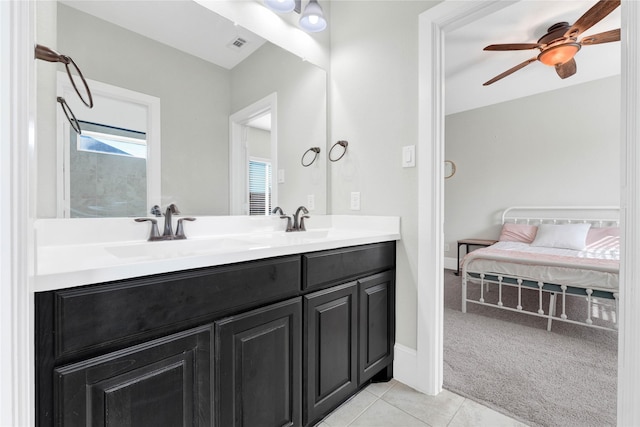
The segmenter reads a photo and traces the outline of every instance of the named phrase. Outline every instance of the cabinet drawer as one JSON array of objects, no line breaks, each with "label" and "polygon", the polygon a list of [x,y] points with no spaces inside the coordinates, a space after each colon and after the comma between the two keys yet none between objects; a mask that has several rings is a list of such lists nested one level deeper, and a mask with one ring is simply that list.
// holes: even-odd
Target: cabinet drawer
[{"label": "cabinet drawer", "polygon": [[395,242],[385,242],[375,244],[317,252],[303,255],[303,289],[319,289],[348,280],[356,279],[370,274],[390,269],[395,267]]},{"label": "cabinet drawer", "polygon": [[293,256],[212,268],[160,275],[83,288],[57,291],[53,295],[54,310],[53,314],[55,357],[58,358],[90,349],[103,347],[117,342],[121,343],[143,338],[155,330],[177,328],[215,319],[239,310],[297,295],[299,291],[300,273],[300,256]]}]

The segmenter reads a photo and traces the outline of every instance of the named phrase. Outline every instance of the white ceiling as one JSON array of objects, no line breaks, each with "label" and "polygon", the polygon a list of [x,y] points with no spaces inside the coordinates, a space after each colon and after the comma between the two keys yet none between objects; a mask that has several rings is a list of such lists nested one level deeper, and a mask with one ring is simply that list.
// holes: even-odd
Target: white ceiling
[{"label": "white ceiling", "polygon": [[[563,80],[558,77],[554,69],[536,61],[511,75],[487,87],[481,86],[485,81],[538,54],[539,50],[486,52],[482,49],[489,44],[536,42],[554,23],[566,21],[572,24],[596,2],[595,0],[522,0],[445,35],[446,113],[450,114],[620,74],[620,42],[609,43],[584,47],[575,57],[578,70],[575,75]],[[61,0],[65,4],[228,69],[231,69],[261,46],[265,40],[191,0],[150,1],[76,0]],[[580,37],[620,27],[620,7]],[[229,46],[239,36],[248,42],[239,50]]]},{"label": "white ceiling", "polygon": [[[499,11],[447,34],[445,39],[446,113],[450,114],[573,85],[620,74],[620,41],[583,47],[575,57],[578,73],[564,80],[558,77],[553,67],[546,66],[537,61],[493,84],[486,87],[482,84],[497,75],[526,60],[537,56],[539,49],[520,51],[483,51],[484,47],[491,44],[512,43],[534,43],[547,32],[548,27],[558,22],[566,21],[572,24],[597,1],[577,1],[521,0]],[[581,35],[578,40],[587,35],[620,28],[620,6],[607,17]]]},{"label": "white ceiling", "polygon": [[[228,69],[231,69],[265,43],[264,39],[241,27],[235,26],[232,22],[191,0],[152,1],[144,0],[117,1],[111,0],[61,0],[62,3],[122,27]],[[241,50],[229,45],[239,37],[246,41]]]}]

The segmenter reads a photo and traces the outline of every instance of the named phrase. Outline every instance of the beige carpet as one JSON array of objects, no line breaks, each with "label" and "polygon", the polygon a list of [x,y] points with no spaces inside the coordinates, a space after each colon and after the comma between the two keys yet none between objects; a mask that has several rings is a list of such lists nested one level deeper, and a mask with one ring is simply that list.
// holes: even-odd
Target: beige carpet
[{"label": "beige carpet", "polygon": [[[616,426],[617,362],[617,333],[554,321],[551,333],[546,331],[546,319],[469,303],[466,315],[461,312],[461,279],[446,269],[445,274],[444,346],[444,388],[484,404],[532,426]],[[522,303],[537,306],[537,293],[533,292]],[[607,302],[599,307],[599,313],[611,314],[611,305]],[[570,304],[567,309],[568,315],[575,308]],[[574,305],[580,305],[584,301],[576,300]],[[511,295],[504,295],[505,302]]]}]

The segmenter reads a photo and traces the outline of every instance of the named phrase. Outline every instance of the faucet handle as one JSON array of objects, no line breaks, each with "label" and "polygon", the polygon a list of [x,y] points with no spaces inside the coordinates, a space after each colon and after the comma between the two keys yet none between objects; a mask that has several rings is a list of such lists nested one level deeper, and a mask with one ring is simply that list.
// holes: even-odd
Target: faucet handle
[{"label": "faucet handle", "polygon": [[304,219],[308,219],[311,217],[307,215],[303,215],[300,220],[299,229],[301,231],[306,231],[304,220]]},{"label": "faucet handle", "polygon": [[174,238],[175,239],[177,240],[182,239],[186,239],[186,234],[185,236],[184,230],[183,221],[195,221],[196,219],[197,218],[189,217],[178,218],[176,232]]},{"label": "faucet handle", "polygon": [[150,213],[156,217],[158,217],[162,216],[162,213],[160,208],[159,205],[155,205],[151,208]]},{"label": "faucet handle", "polygon": [[134,221],[139,222],[144,222],[148,221],[151,222],[151,228],[150,235],[148,239],[148,241],[153,241],[160,240],[162,239],[159,233],[159,232],[156,219],[150,218],[135,218]]}]

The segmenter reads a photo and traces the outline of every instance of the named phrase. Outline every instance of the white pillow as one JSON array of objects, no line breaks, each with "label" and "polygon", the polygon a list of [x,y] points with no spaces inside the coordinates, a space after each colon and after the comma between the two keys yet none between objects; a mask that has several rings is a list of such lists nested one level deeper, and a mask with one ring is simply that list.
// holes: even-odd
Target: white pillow
[{"label": "white pillow", "polygon": [[586,245],[586,236],[592,224],[584,223],[582,224],[563,224],[559,225],[551,224],[542,224],[538,226],[538,230],[535,238],[531,245],[532,246],[573,249],[576,250],[583,250]]}]

